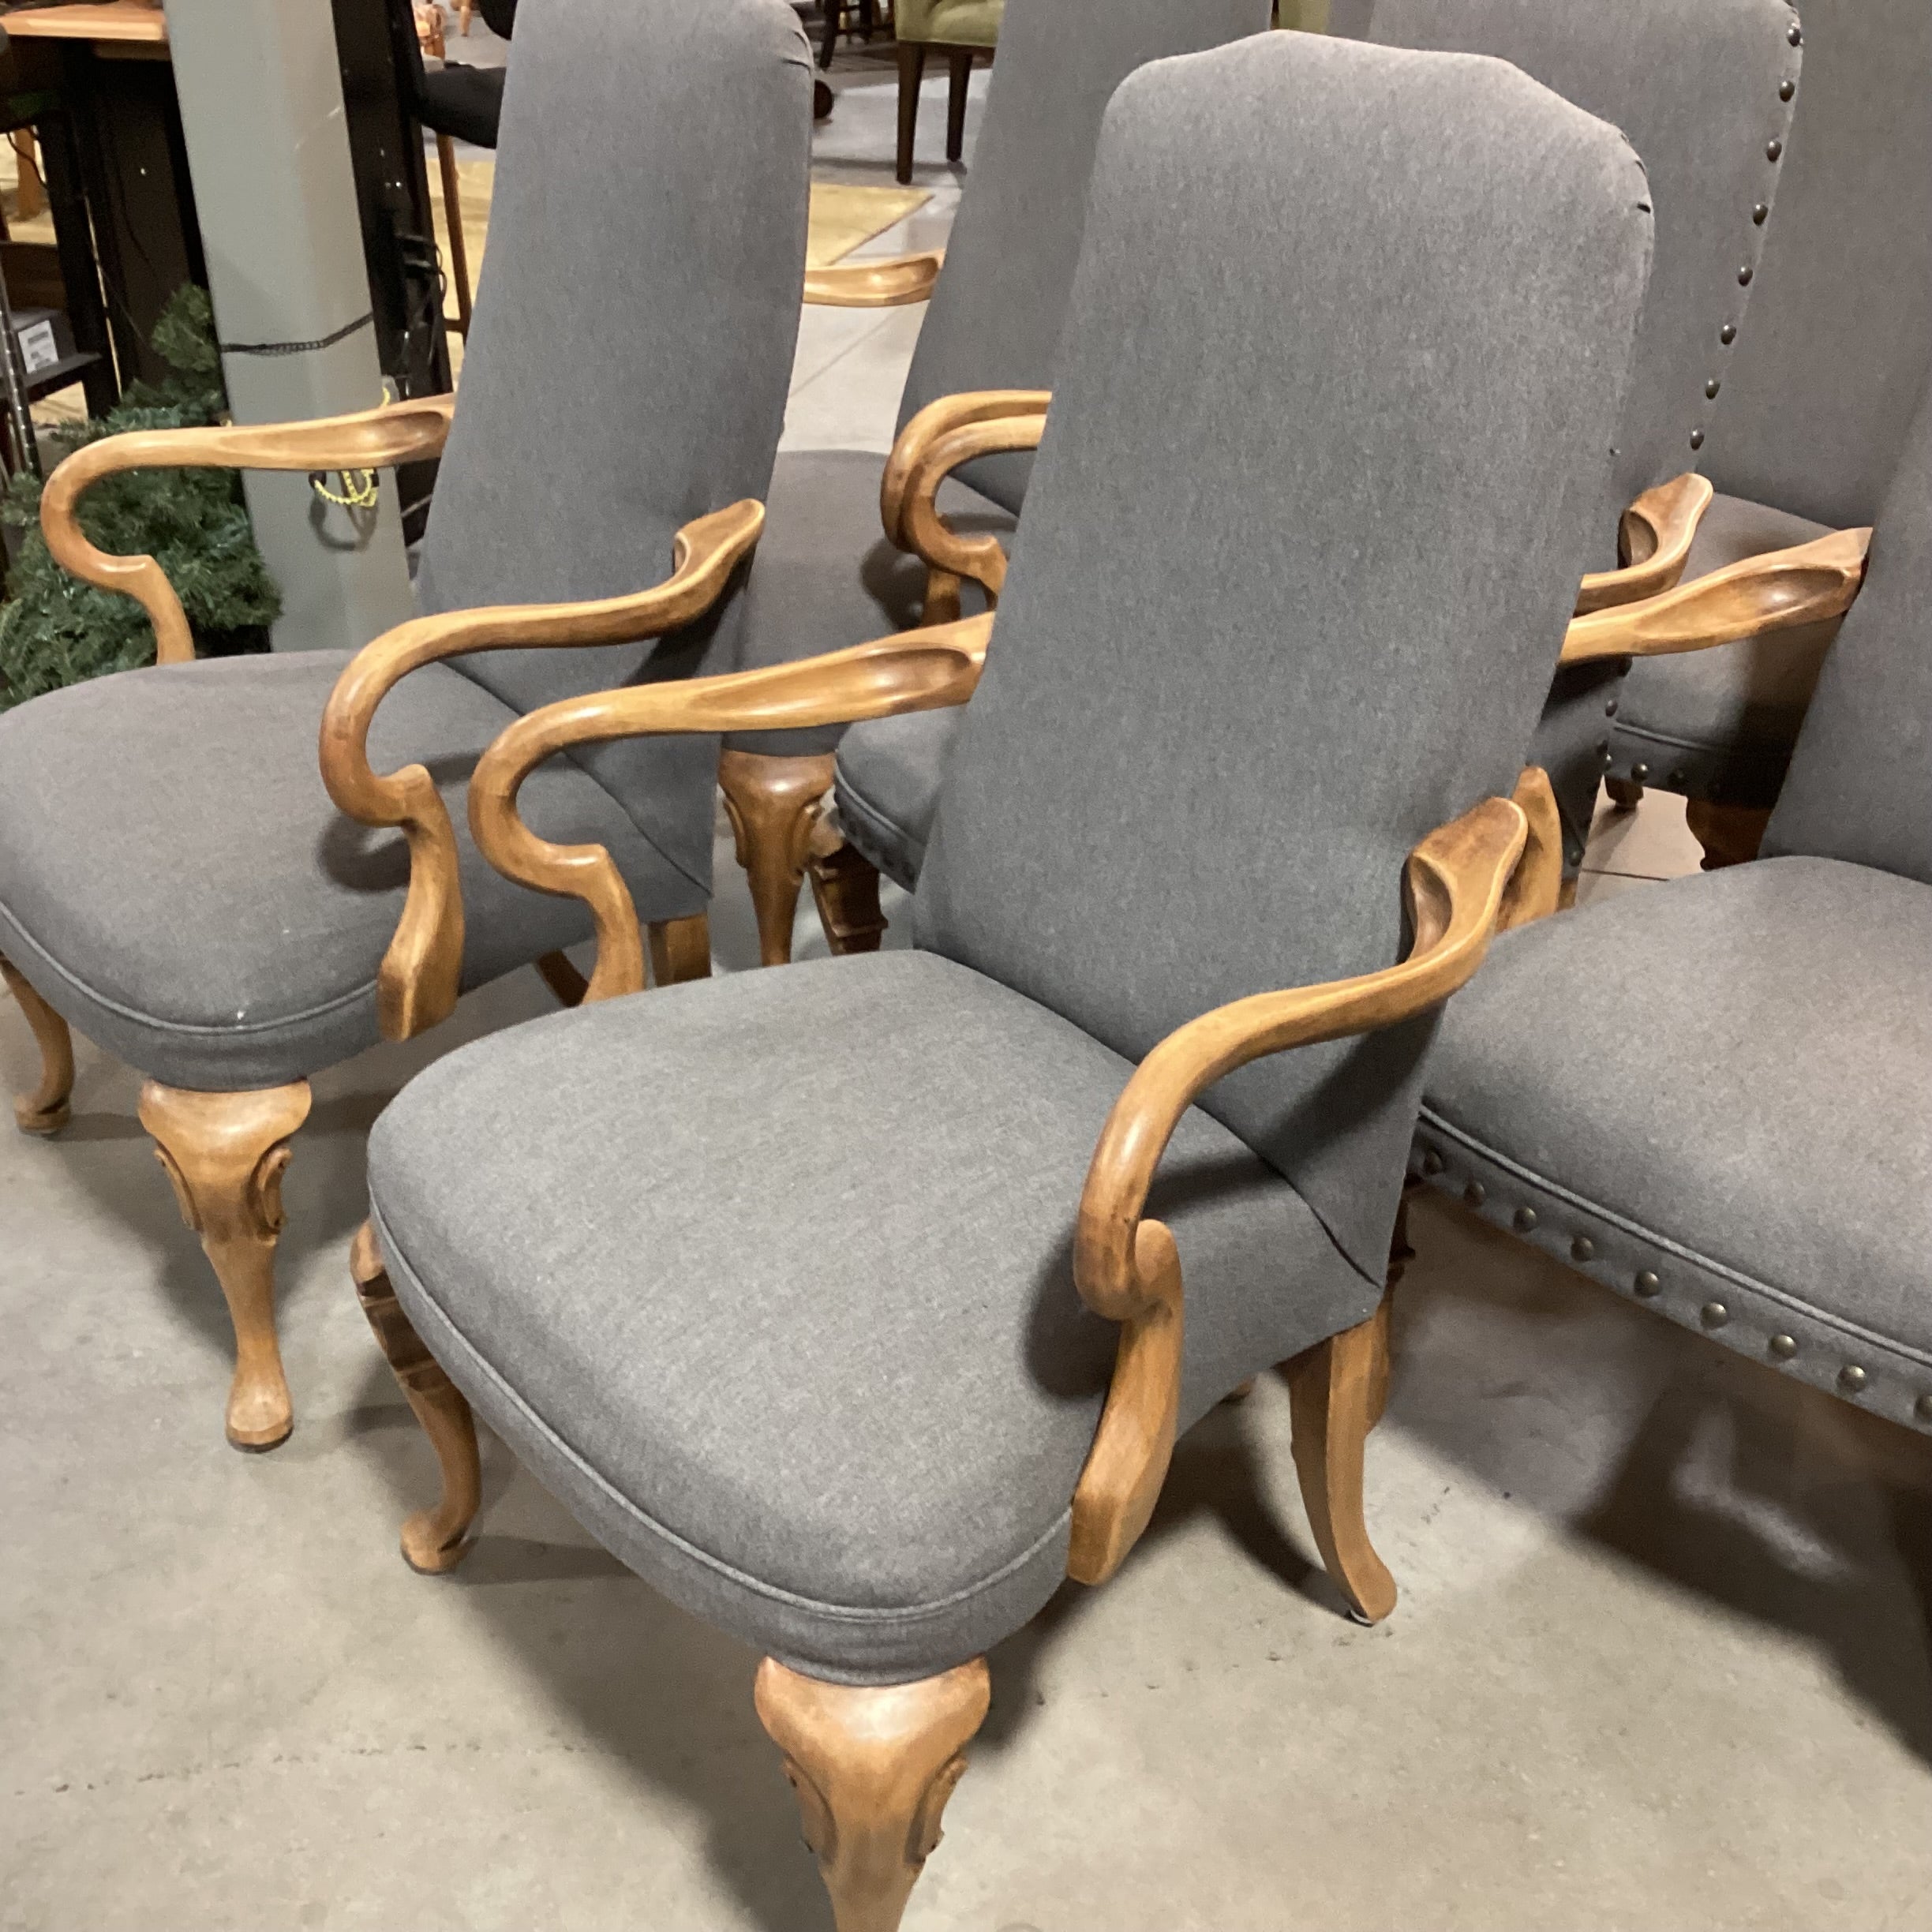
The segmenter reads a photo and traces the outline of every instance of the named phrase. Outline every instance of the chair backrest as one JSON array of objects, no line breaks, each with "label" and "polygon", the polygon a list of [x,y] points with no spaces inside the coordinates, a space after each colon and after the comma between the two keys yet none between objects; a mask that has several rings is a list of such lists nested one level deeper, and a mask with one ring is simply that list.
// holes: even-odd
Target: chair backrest
[{"label": "chair backrest", "polygon": [[[925,405],[943,395],[987,388],[1048,388],[1080,243],[1088,189],[1103,113],[1116,87],[1129,73],[1152,59],[1203,50],[1267,28],[1269,0],[1008,0],[974,159],[902,395],[900,427]],[[989,457],[961,470],[964,481],[1017,514],[1033,462],[1031,454]]]},{"label": "chair backrest", "polygon": [[1863,588],[1831,646],[1764,842],[1765,854],[1811,853],[1881,868],[1932,885],[1932,380],[1929,379],[1896,473],[1880,505]]},{"label": "chair backrest", "polygon": [[1932,6],[1926,0],[1804,0],[1804,78],[1748,328],[1741,336],[1705,452],[1705,471],[1719,489],[1841,528],[1869,523],[1900,459],[1915,402],[1932,359]]},{"label": "chair backrest", "polygon": [[[809,171],[811,60],[797,17],[783,0],[524,0],[506,85],[489,236],[452,430],[437,481],[417,581],[422,608],[600,598],[645,589],[669,573],[674,533],[687,520],[738,500],[766,496],[786,399],[802,289]],[[466,674],[520,711],[587,689],[618,685],[679,661],[679,647],[642,646],[477,655],[454,661]],[[583,758],[620,799],[649,766],[649,747],[605,747]]]},{"label": "chair backrest", "polygon": [[[1647,270],[1651,225],[1642,168],[1622,136],[1502,62],[1281,32],[1148,69],[1123,84],[1107,114],[1054,402],[984,679],[962,719],[915,905],[918,941],[1000,979],[1136,1060],[1174,1027],[1226,999],[1391,964],[1403,944],[1398,883],[1406,854],[1431,829],[1515,782],[1564,631],[1603,486]],[[1203,1103],[1296,1185],[1357,1265],[1379,1279],[1429,1024],[1259,1062],[1215,1088]]]},{"label": "chair backrest", "polygon": [[1757,272],[1766,227],[1753,215],[1770,208],[1780,170],[1770,148],[1788,140],[1803,54],[1789,37],[1795,16],[1784,0],[1376,0],[1368,38],[1381,44],[1491,54],[1510,61],[1571,102],[1623,130],[1646,167],[1655,208],[1655,255],[1612,476],[1612,508],[1601,522],[1589,567],[1614,568],[1619,515],[1642,491],[1697,466],[1714,407],[1709,385],[1722,382]]}]

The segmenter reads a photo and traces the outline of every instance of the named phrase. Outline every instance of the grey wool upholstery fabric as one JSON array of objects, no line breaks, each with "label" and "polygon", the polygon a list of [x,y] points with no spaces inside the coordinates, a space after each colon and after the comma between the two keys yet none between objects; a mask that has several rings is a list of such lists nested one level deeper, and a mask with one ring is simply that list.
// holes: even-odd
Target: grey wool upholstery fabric
[{"label": "grey wool upholstery fabric", "polygon": [[865,722],[852,728],[841,747],[834,796],[840,823],[850,842],[883,874],[910,891],[915,886],[937,811],[945,756],[957,732],[960,711],[949,708]]},{"label": "grey wool upholstery fabric", "polygon": [[[801,28],[782,0],[723,0],[694,11],[663,0],[528,0],[507,90],[489,264],[416,582],[422,609],[593,598],[647,588],[668,575],[680,524],[767,488],[796,327],[807,188],[811,63]],[[0,718],[0,945],[49,1002],[84,1032],[155,1077],[185,1087],[234,1090],[290,1081],[356,1052],[376,1039],[374,976],[404,903],[403,842],[343,818],[324,791],[316,749],[322,711],[346,657],[305,653],[284,658],[209,661],[122,674],[36,700]],[[425,762],[442,788],[462,853],[468,987],[586,934],[582,907],[510,886],[470,848],[464,789],[474,762],[524,707],[586,688],[681,676],[736,645],[727,615],[653,646],[477,655],[416,670],[384,699],[369,740],[376,769]],[[611,747],[537,773],[523,795],[530,823],[610,848],[646,921],[699,912],[709,897],[715,743]]]},{"label": "grey wool upholstery fabric", "polygon": [[[1399,880],[1406,854],[1429,830],[1515,781],[1592,537],[1647,266],[1650,221],[1641,167],[1622,137],[1500,62],[1280,33],[1131,77],[1109,109],[1058,384],[984,676],[959,726],[915,907],[917,939],[1032,996],[1132,1060],[1200,1010],[1271,987],[1319,982],[1394,964],[1403,943]],[[1258,1062],[1217,1086],[1203,1104],[1295,1184],[1366,1277],[1380,1277],[1430,1024]]]},{"label": "grey wool upholstery fabric", "polygon": [[[823,1677],[916,1678],[975,1655],[1031,1617],[1064,1577],[1070,1498],[1099,1416],[1118,1331],[1084,1310],[1071,1282],[1071,1217],[1101,1125],[1133,1069],[1076,1027],[986,978],[928,953],[887,953],[732,977],[545,1019],[441,1060],[391,1103],[371,1136],[371,1189],[394,1282],[413,1322],[487,1421],[619,1557],[696,1614]],[[1176,1135],[1153,1208],[1174,1226],[1189,1288],[1185,1423],[1245,1376],[1372,1312],[1379,1290],[1347,1265],[1301,1200],[1222,1127],[1196,1111]]]},{"label": "grey wool upholstery fabric", "polygon": [[[1562,631],[1621,393],[1649,252],[1640,170],[1621,137],[1499,62],[1386,52],[1285,34],[1147,68],[1109,107],[1063,369],[987,683],[964,715],[915,910],[922,949],[791,967],[577,1009],[450,1054],[395,1100],[371,1137],[370,1193],[399,1294],[423,1336],[485,1415],[613,1550],[686,1606],[818,1676],[878,1683],[925,1676],[983,1649],[1032,1615],[1063,1573],[1071,1493],[1091,1443],[1117,1333],[1085,1315],[1068,1277],[1076,1204],[1102,1123],[1148,1045],[1222,998],[1394,960],[1402,861],[1415,838],[1513,780],[1535,699],[1524,672]],[[1148,1206],[1176,1229],[1187,1286],[1184,1424],[1251,1372],[1365,1319],[1380,1297],[1426,1024],[1225,1084],[1179,1124]],[[1060,769],[1076,811],[1042,809],[1039,788]],[[1178,507],[1170,484],[1178,451],[1193,481]]]},{"label": "grey wool upholstery fabric", "polygon": [[1429,1068],[1418,1144],[1424,1174],[1507,1225],[1527,1208],[1535,1239],[1603,1282],[1724,1342],[1900,1421],[1932,1428],[1932,395],[1927,395],[1879,515],[1865,586],[1832,648],[1760,861],[1644,889],[1503,936],[1477,980],[1451,1003]]},{"label": "grey wool upholstery fabric", "polygon": [[[1206,48],[1267,26],[1267,0],[1008,0],[975,155],[902,395],[898,427],[940,397],[977,390],[1051,388],[1053,360],[1080,246],[1087,186],[1103,110],[1119,80],[1148,60]],[[880,459],[853,466],[848,503],[803,506],[795,466],[807,466],[829,482],[828,452],[781,456],[768,526],[752,575],[743,662],[762,667],[878,635],[880,618],[852,578],[871,583],[881,572]],[[1024,498],[1032,457],[1017,453],[982,459],[959,472],[957,495],[940,497],[942,511],[964,511],[964,530],[1010,531]],[[837,727],[781,733],[728,735],[730,747],[772,754],[803,755],[833,749],[842,736]]]},{"label": "grey wool upholstery fabric", "polygon": [[[1369,38],[1383,44],[1487,54],[1509,60],[1563,96],[1624,131],[1644,163],[1656,210],[1654,260],[1608,483],[1587,567],[1616,567],[1619,517],[1641,492],[1696,466],[1713,408],[1709,385],[1723,383],[1755,279],[1767,226],[1753,215],[1773,205],[1780,169],[1767,149],[1788,139],[1795,102],[1780,95],[1799,86],[1803,49],[1792,43],[1788,0],[1592,0],[1592,4],[1552,6],[1548,0],[1376,0]],[[1567,668],[1554,678],[1531,755],[1551,775],[1563,822],[1566,867],[1582,863],[1624,669],[1619,663]]]},{"label": "grey wool upholstery fabric", "polygon": [[[801,293],[808,185],[811,61],[802,28],[783,0],[710,0],[695,8],[662,0],[530,0],[521,13],[500,131],[487,277],[466,354],[462,399],[439,477],[416,583],[423,609],[604,597],[644,590],[669,574],[674,533],[691,519],[740,499],[765,500],[782,421]],[[519,712],[578,693],[734,661],[737,611],[727,601],[683,641],[481,655],[458,661],[462,672]],[[635,740],[575,754],[676,866],[708,880],[717,747],[713,739]]]},{"label": "grey wool upholstery fabric", "polygon": [[[1720,492],[1835,529],[1868,524],[1898,460],[1932,352],[1932,114],[1926,110],[1927,76],[1932,75],[1932,9],[1921,0],[1808,0],[1802,10],[1805,74],[1748,324],[1741,333],[1704,451],[1704,469]],[[1817,639],[1801,672],[1789,640],[1762,640],[1694,655],[1645,661],[1629,678],[1612,745],[1616,776],[1642,761],[1657,772],[1656,741],[1685,744],[1691,795],[1747,806],[1773,803],[1797,721],[1765,711],[1751,698],[1764,682],[1807,683],[1824,648]]]},{"label": "grey wool upholstery fabric", "polygon": [[[377,1040],[375,975],[402,912],[408,867],[401,833],[361,826],[339,813],[324,791],[315,755],[318,719],[347,655],[304,651],[125,672],[43,697],[0,717],[0,950],[81,1033],[155,1078],[191,1089],[244,1090],[290,1081],[352,1055]],[[473,762],[515,714],[447,665],[432,665],[403,680],[377,711],[369,742],[376,769],[421,762],[437,780],[459,840],[466,915],[465,986],[477,985],[590,933],[582,904],[522,889],[483,863],[468,838],[466,787]],[[562,762],[534,773],[522,796],[526,819],[549,837],[605,844],[649,917],[680,917],[704,908],[708,882],[678,871],[588,774]]]}]

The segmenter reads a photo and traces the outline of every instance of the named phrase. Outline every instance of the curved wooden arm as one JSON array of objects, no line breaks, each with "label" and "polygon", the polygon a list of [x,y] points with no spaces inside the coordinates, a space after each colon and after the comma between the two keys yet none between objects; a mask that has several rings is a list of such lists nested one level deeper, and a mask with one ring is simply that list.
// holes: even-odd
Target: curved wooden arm
[{"label": "curved wooden arm", "polygon": [[841,263],[825,268],[807,269],[803,279],[803,301],[807,305],[859,308],[873,308],[913,304],[928,299],[943,262],[943,250],[932,250],[896,257]]},{"label": "curved wooden arm", "polygon": [[156,560],[149,556],[115,556],[98,550],[82,533],[77,515],[80,495],[107,475],[131,470],[171,467],[219,467],[264,470],[376,469],[436,454],[447,440],[455,399],[447,395],[389,404],[353,414],[300,422],[132,432],[103,439],[76,450],[60,463],[46,484],[40,504],[40,526],[50,552],[64,568],[89,584],[132,596],[145,608],[155,633],[158,664],[189,662],[194,656],[191,631],[178,595]]},{"label": "curved wooden arm", "polygon": [[[401,826],[409,846],[409,882],[404,910],[379,972],[377,1015],[384,1038],[406,1039],[447,1017],[459,996],[464,933],[456,841],[446,809],[427,769],[417,763],[379,776],[368,763],[367,734],[381,698],[409,672],[432,661],[474,650],[628,642],[660,635],[695,620],[717,600],[763,528],[763,506],[748,500],[691,522],[676,536],[672,576],[649,590],[591,602],[466,608],[413,620],[377,638],[357,654],[335,686],[322,720],[320,751],[322,775],[333,802],[346,814],[367,825]],[[646,687],[676,692],[680,684]]]},{"label": "curved wooden arm", "polygon": [[477,763],[469,789],[470,823],[479,850],[506,876],[538,890],[584,899],[593,913],[598,949],[586,1002],[642,990],[645,974],[636,915],[627,889],[606,849],[600,845],[557,845],[537,837],[517,814],[520,784],[536,766],[567,747],[650,734],[788,729],[860,721],[964,703],[977,685],[994,620],[991,614],[897,635],[823,656],[758,670],[586,695],[534,710],[504,731]]},{"label": "curved wooden arm", "polygon": [[1528,818],[1518,803],[1492,797],[1424,840],[1410,856],[1404,876],[1415,938],[1409,956],[1398,966],[1350,979],[1252,996],[1210,1012],[1168,1035],[1143,1061],[1114,1106],[1096,1146],[1080,1204],[1073,1258],[1076,1286],[1094,1311],[1125,1325],[1106,1409],[1074,1496],[1068,1574],[1086,1583],[1103,1582],[1117,1569],[1150,1518],[1171,1454],[1179,1404],[1183,1297],[1178,1251],[1170,1228],[1142,1215],[1157,1166],[1174,1128],[1204,1088],[1264,1054],[1385,1028],[1436,1005],[1470,979],[1483,957],[1529,835]]},{"label": "curved wooden arm", "polygon": [[1661,593],[1674,587],[1679,581],[1701,522],[1714,496],[1713,486],[1702,476],[1687,473],[1640,495],[1624,513],[1622,521],[1623,553],[1631,561],[1619,570],[1585,575],[1574,609],[1580,615]]},{"label": "curved wooden arm", "polygon": [[[885,467],[881,484],[881,517],[887,539],[902,549],[915,549],[905,523],[908,496],[917,477],[929,496],[948,470],[976,455],[1005,448],[1030,448],[1037,446],[1039,431],[1025,427],[1029,421],[1045,417],[1052,395],[1045,390],[1000,390],[961,392],[938,398],[918,411],[899,433]],[[930,486],[923,482],[938,449],[960,432],[979,425],[1011,424],[1014,443],[999,442],[959,455],[943,468],[931,470]]]},{"label": "curved wooden arm", "polygon": [[1606,658],[1681,653],[1842,616],[1861,587],[1871,531],[1869,527],[1837,531],[1803,545],[1752,556],[1653,598],[1576,617],[1568,627],[1559,661],[1567,665]]}]

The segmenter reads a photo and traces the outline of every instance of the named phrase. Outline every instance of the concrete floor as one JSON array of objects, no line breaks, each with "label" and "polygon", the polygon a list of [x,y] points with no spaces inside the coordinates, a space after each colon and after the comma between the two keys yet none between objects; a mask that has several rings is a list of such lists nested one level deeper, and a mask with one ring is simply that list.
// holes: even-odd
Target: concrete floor
[{"label": "concrete floor", "polygon": [[[1424,1203],[1398,1312],[1394,1402],[1370,1451],[1370,1520],[1404,1599],[1373,1632],[1339,1616],[1299,1509],[1279,1387],[1211,1417],[1182,1444],[1156,1526],[1113,1585],[1064,1597],[994,1657],[994,1705],[906,1932],[1641,1932],[1921,1926],[1932,1901],[1932,1447],[1641,1313],[1447,1206]],[[6,1932],[828,1932],[830,1922],[773,1753],[751,1712],[751,1654],[668,1607],[608,1557],[492,1443],[481,1544],[451,1578],[414,1577],[395,1554],[396,1522],[430,1489],[432,1462],[356,1310],[346,1267],[368,1122],[412,1071],[461,1039],[548,1008],[534,974],[489,989],[430,1039],[377,1050],[323,1077],[287,1178],[282,1324],[298,1432],[271,1457],[235,1455],[220,1438],[230,1346],[219,1297],[134,1120],[135,1076],[84,1047],[72,1128],[52,1144],[0,1135],[0,1926]],[[917,313],[807,317],[789,436],[883,449]],[[1689,867],[1680,810],[1660,798],[1598,828],[1586,899]],[[891,131],[889,73],[851,62],[821,151],[839,167]],[[713,923],[721,970],[755,960],[751,914],[725,847]],[[24,1024],[0,1007],[0,1082],[25,1084],[34,1061]],[[951,178],[930,209],[878,248],[920,245],[950,216]]]}]

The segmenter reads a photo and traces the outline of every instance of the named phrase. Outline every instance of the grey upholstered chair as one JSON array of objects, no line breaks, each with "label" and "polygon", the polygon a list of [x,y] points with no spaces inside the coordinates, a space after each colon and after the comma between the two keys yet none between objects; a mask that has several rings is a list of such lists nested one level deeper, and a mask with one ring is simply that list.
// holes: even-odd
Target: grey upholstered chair
[{"label": "grey upholstered chair", "polygon": [[[581,905],[511,887],[477,857],[462,827],[468,776],[477,754],[524,710],[590,685],[673,679],[730,645],[718,597],[752,541],[780,429],[798,315],[807,194],[811,60],[801,28],[784,0],[527,0],[506,100],[488,290],[479,305],[459,408],[445,397],[328,421],[120,437],[80,451],[49,481],[46,522],[57,553],[91,580],[140,593],[155,621],[162,662],[34,700],[0,719],[0,953],[43,1043],[46,1073],[22,1124],[54,1133],[66,1118],[70,1024],[148,1076],[140,1108],[227,1296],[238,1344],[227,1432],[238,1446],[271,1447],[292,1425],[273,1320],[272,1278],[286,1143],[309,1110],[309,1073],[443,1018],[464,989],[537,960],[564,995],[582,985],[558,950],[590,931]],[[388,463],[435,450],[447,439],[416,589],[423,615],[357,655],[308,652],[196,661],[179,605],[152,560],[104,556],[81,535],[73,504],[89,481],[113,469],[210,462],[301,470]],[[556,835],[594,842],[614,855],[665,975],[705,973],[716,743],[691,739],[592,751],[537,776],[532,803]],[[539,651],[503,646],[595,643],[608,648]]]},{"label": "grey upholstered chair", "polygon": [[1418,1148],[1425,1178],[1616,1291],[1779,1370],[1924,1432],[1932,1426],[1932,390],[1879,513],[1865,586],[1829,651],[1758,862],[1653,886],[1510,933],[1445,1020],[1429,1065]]},{"label": "grey upholstered chair", "polygon": [[[1686,569],[1689,577],[1872,519],[1932,356],[1932,9],[1921,0],[1807,0],[1803,9],[1805,80],[1748,329],[1739,343],[1703,451],[1703,470],[1719,492]],[[1803,636],[1640,664],[1624,689],[1612,738],[1612,791],[1622,803],[1634,803],[1646,783],[1688,796],[1692,822],[1712,863],[1734,863],[1756,850],[1830,635],[1829,627]]]},{"label": "grey upholstered chair", "polygon": [[[1656,253],[1629,396],[1578,608],[1586,611],[1653,593],[1673,583],[1710,491],[1690,474],[1709,406],[1707,395],[1744,306],[1762,232],[1753,211],[1769,200],[1777,170],[1765,144],[1784,137],[1799,68],[1786,0],[1601,0],[1589,7],[1551,6],[1546,0],[1380,0],[1369,36],[1381,43],[1501,57],[1629,135],[1645,159],[1656,202]],[[835,823],[852,846],[902,887],[913,886],[933,820],[956,714],[945,710],[855,726],[839,750]],[[1563,819],[1566,868],[1580,863],[1605,758],[1620,665],[1600,660],[1558,673],[1532,754],[1551,774]],[[814,874],[833,950],[860,950],[878,943],[875,886],[860,899],[864,876],[821,829]]]},{"label": "grey upholstered chair", "polygon": [[[1151,59],[1211,47],[1267,27],[1268,0],[1013,0],[1006,11],[975,155],[902,395],[898,440],[890,460],[856,451],[787,451],[780,455],[745,608],[746,665],[776,664],[862,641],[884,630],[960,614],[960,578],[998,588],[1022,500],[1078,248],[1095,144],[1106,103],[1123,77]],[[794,913],[820,804],[832,787],[837,729],[728,738],[719,773],[751,886],[765,962],[789,959]],[[812,876],[828,930],[878,943],[877,877],[835,839],[821,840]],[[850,827],[870,855],[869,822],[854,814]],[[878,271],[859,262],[830,272],[860,277]],[[828,277],[807,279],[808,302]],[[951,474],[975,449],[990,452]]]},{"label": "grey upholstered chair", "polygon": [[[785,1754],[844,1932],[891,1932],[987,1703],[987,1648],[1027,1622],[1067,1577],[1104,1580],[1148,1522],[1177,1432],[1267,1365],[1291,1360],[1298,1463],[1324,1557],[1365,1617],[1394,1601],[1361,1522],[1361,1444],[1376,1407],[1376,1311],[1434,1007],[1475,964],[1505,896],[1559,865],[1548,786],[1529,775],[1538,830],[1508,799],[1597,512],[1649,253],[1641,167],[1622,137],[1503,63],[1279,34],[1151,66],[1122,84],[1106,113],[1054,403],[1002,610],[802,663],[547,710],[513,726],[479,766],[471,806],[482,848],[525,881],[590,893],[613,932],[627,923],[617,874],[546,844],[515,818],[517,783],[559,747],[646,732],[832,721],[972,699],[915,901],[918,947],[586,1005],[454,1052],[410,1083],[373,1130],[370,1223],[356,1256],[485,1416],[600,1539],[677,1601],[763,1649],[758,1708]],[[412,1544],[460,1553],[474,1472],[451,1466],[442,1507],[410,1526]]]},{"label": "grey upholstered chair", "polygon": [[[1578,609],[1586,612],[1669,588],[1682,570],[1711,490],[1694,473],[1752,290],[1799,81],[1801,56],[1788,0],[1592,0],[1589,5],[1552,5],[1549,0],[1376,0],[1367,37],[1382,44],[1485,53],[1503,58],[1627,134],[1644,162],[1656,208],[1656,254],[1626,411],[1618,428],[1611,481]],[[1599,660],[1561,670],[1552,687],[1532,755],[1551,775],[1563,823],[1566,871],[1582,861],[1617,706],[1622,663]]]}]

